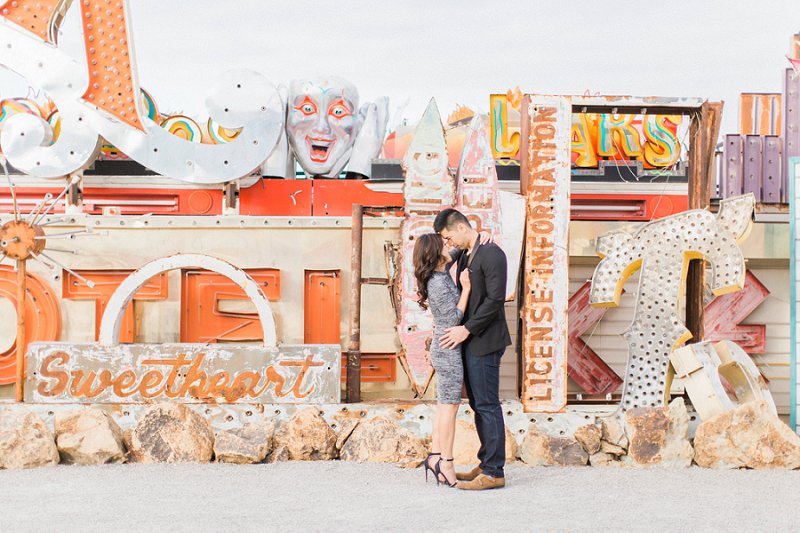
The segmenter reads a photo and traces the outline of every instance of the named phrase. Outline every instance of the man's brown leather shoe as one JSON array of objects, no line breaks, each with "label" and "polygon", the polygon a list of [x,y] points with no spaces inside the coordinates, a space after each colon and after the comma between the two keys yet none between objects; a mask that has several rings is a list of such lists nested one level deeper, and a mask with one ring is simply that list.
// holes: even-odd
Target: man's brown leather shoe
[{"label": "man's brown leather shoe", "polygon": [[505,487],[505,479],[500,477],[492,477],[482,473],[472,481],[462,482],[458,483],[457,488],[464,490],[484,490]]},{"label": "man's brown leather shoe", "polygon": [[481,467],[477,466],[471,470],[467,472],[456,472],[456,479],[462,481],[472,481],[482,473]]}]

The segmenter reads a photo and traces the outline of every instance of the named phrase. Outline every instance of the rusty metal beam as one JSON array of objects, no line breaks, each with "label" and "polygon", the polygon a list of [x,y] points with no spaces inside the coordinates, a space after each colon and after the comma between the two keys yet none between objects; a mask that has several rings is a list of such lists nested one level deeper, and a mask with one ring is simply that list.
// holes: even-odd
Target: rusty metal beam
[{"label": "rusty metal beam", "polygon": [[[709,209],[714,182],[714,149],[719,131],[723,102],[704,102],[698,113],[692,116],[690,127],[689,186],[688,200],[690,209]],[[686,288],[686,325],[692,335],[691,342],[701,342],[704,337],[704,327],[703,312],[705,296],[705,261],[697,259],[690,262],[688,269]]]},{"label": "rusty metal beam", "polygon": [[347,358],[346,391],[346,401],[350,403],[360,402],[361,396],[361,367],[360,336],[361,286],[363,226],[364,206],[353,203],[352,208],[351,243],[351,269],[350,292],[350,317]]}]

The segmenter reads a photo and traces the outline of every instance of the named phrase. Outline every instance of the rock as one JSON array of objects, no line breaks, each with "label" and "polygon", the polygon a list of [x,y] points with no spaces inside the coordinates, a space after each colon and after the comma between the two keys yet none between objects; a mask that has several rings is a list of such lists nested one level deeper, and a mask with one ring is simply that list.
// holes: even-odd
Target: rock
[{"label": "rock", "polygon": [[600,450],[602,432],[601,428],[594,424],[588,424],[578,428],[574,433],[574,437],[583,447],[586,452],[590,455],[596,453]]},{"label": "rock", "polygon": [[590,455],[589,460],[590,465],[594,467],[609,467],[622,466],[622,464],[615,455],[600,451]]},{"label": "rock", "polygon": [[766,402],[762,401],[746,402],[732,410],[717,415],[701,423],[697,429],[694,440],[695,450],[695,462],[701,466],[711,468],[735,468],[744,467],[757,469],[772,468],[781,468],[794,469],[800,467],[800,438],[770,410]]},{"label": "rock", "polygon": [[618,458],[626,454],[626,450],[619,446],[610,443],[605,441],[601,441],[601,445],[598,453],[605,453],[614,456]]},{"label": "rock", "polygon": [[666,442],[666,435],[669,423],[665,408],[657,407],[644,407],[627,410],[625,414],[625,427],[629,436],[628,459],[635,465],[650,465],[658,463],[660,458],[660,452]]},{"label": "rock", "polygon": [[689,424],[689,416],[685,404],[684,399],[679,397],[674,399],[669,405],[667,414],[669,421],[669,425],[665,445],[661,452],[661,460],[660,465],[667,467],[687,467],[691,466],[694,456],[694,450],[688,438]]},{"label": "rock", "polygon": [[608,417],[601,418],[601,426],[602,440],[614,445],[627,449],[628,445],[628,439],[625,433],[623,425],[618,415],[615,414]]},{"label": "rock", "polygon": [[589,456],[581,444],[573,438],[565,437],[553,437],[540,432],[536,424],[531,424],[519,450],[519,456],[522,461],[531,466],[550,466],[554,465],[567,466],[583,466],[587,464]]},{"label": "rock", "polygon": [[273,448],[272,452],[268,455],[265,462],[270,463],[284,462],[290,460],[289,452],[286,446],[281,446]]},{"label": "rock", "polygon": [[11,409],[0,409],[0,468],[13,469],[31,468],[58,464],[59,456],[52,433],[45,423],[34,412],[18,408]]},{"label": "rock", "polygon": [[340,451],[360,421],[359,419],[351,418],[344,418],[338,421],[339,429],[337,433],[337,439],[335,445],[337,451]]},{"label": "rock", "polygon": [[688,415],[682,398],[677,398],[667,407],[634,408],[625,413],[625,426],[629,441],[627,455],[624,460],[632,464],[641,466],[686,467],[691,465],[694,452],[688,440]]},{"label": "rock", "polygon": [[427,454],[427,449],[423,440],[394,422],[382,416],[376,416],[367,421],[362,421],[354,430],[343,446],[340,455],[341,460],[360,462],[375,462],[392,463],[402,467],[414,468],[420,465]]},{"label": "rock", "polygon": [[67,412],[57,412],[54,416],[56,445],[63,462],[69,464],[91,465],[126,462],[126,451],[122,431],[114,419],[107,411],[92,407],[89,407]]},{"label": "rock", "polygon": [[271,449],[275,426],[273,422],[267,421],[260,421],[246,424],[240,427],[228,430],[221,430],[216,434],[214,442],[214,452],[216,461],[240,464],[262,463]]},{"label": "rock", "polygon": [[290,460],[330,460],[336,458],[336,447],[337,435],[320,414],[318,408],[308,407],[295,413],[289,421],[283,423],[275,436],[275,447],[283,446],[287,449]]},{"label": "rock", "polygon": [[209,462],[212,456],[214,437],[213,432],[208,421],[196,412],[183,404],[163,402],[151,406],[142,414],[132,432],[129,456],[132,461],[143,463]]},{"label": "rock", "polygon": [[[462,420],[457,420],[456,424],[453,454],[455,464],[463,465],[478,463],[477,454],[480,447],[480,443],[475,425],[473,423]],[[505,427],[505,436],[506,440],[505,444],[506,464],[516,460],[518,447],[516,440],[507,427]]]}]

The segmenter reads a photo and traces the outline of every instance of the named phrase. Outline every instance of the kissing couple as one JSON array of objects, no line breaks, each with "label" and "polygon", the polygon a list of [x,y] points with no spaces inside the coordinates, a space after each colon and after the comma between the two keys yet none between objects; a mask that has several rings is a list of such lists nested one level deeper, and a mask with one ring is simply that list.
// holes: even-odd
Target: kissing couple
[{"label": "kissing couple", "polygon": [[[430,309],[434,323],[434,333],[430,348],[430,359],[437,376],[437,405],[433,422],[432,449],[423,464],[426,480],[430,471],[439,483],[465,490],[486,490],[505,486],[505,427],[499,396],[500,362],[506,348],[511,342],[504,311],[507,271],[505,253],[484,233],[478,233],[464,214],[454,209],[444,209],[434,219],[434,232],[418,237],[412,254],[420,306]],[[468,472],[456,472],[453,463],[453,447],[456,421],[463,386],[465,386],[480,442],[478,456],[479,465]],[[454,262],[456,266],[455,282],[449,273]]]}]

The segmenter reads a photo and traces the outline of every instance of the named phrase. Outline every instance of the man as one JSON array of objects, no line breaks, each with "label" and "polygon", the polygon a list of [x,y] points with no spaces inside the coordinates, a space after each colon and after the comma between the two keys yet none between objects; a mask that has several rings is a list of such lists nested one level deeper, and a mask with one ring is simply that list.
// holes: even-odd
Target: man
[{"label": "man", "polygon": [[504,253],[495,243],[479,244],[479,235],[462,213],[454,209],[445,209],[438,214],[434,222],[434,229],[448,244],[462,250],[456,257],[458,274],[468,268],[472,287],[462,325],[449,328],[439,341],[444,349],[463,345],[464,378],[470,405],[475,413],[475,424],[481,444],[478,454],[480,465],[468,473],[457,473],[458,488],[468,490],[482,490],[504,487],[505,443],[505,431],[503,414],[499,399],[499,373],[501,356],[511,341],[505,318],[504,306],[506,286],[506,258]]}]

